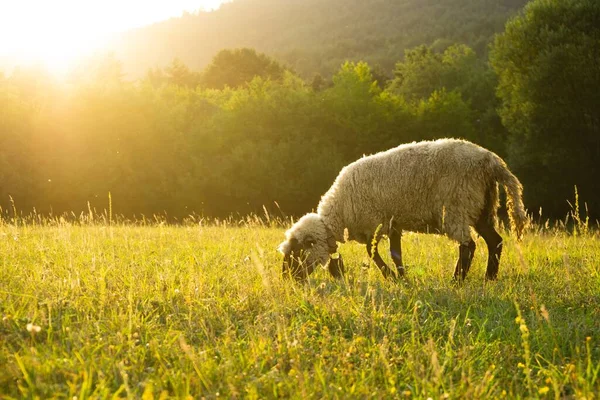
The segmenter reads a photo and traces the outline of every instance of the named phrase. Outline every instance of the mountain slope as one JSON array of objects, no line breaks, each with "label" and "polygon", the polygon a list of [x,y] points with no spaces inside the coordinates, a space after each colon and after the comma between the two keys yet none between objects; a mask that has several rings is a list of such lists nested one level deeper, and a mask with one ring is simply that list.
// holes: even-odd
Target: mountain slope
[{"label": "mountain slope", "polygon": [[190,14],[125,33],[112,46],[118,58],[123,61],[125,69],[132,77],[141,76],[149,67],[164,66],[177,57],[193,69],[203,69],[218,51],[224,48],[251,47],[285,62],[303,76],[309,77],[317,73],[328,75],[335,71],[344,60],[365,60],[389,73],[396,62],[402,58],[405,49],[421,44],[433,45],[442,49],[452,42],[466,43],[483,56],[487,50],[487,45],[495,33],[502,31],[505,22],[525,4],[526,0],[283,0],[236,0],[211,13]]}]

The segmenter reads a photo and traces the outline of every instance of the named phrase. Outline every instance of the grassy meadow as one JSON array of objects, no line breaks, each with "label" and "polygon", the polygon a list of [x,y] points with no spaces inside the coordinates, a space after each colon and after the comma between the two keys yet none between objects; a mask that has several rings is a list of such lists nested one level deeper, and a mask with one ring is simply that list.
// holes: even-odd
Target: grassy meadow
[{"label": "grassy meadow", "polygon": [[600,237],[596,231],[533,227],[519,244],[507,233],[498,282],[484,283],[486,245],[480,238],[471,272],[462,286],[450,281],[459,249],[446,238],[430,235],[405,234],[403,242],[404,258],[408,265],[408,278],[400,283],[385,282],[362,246],[352,242],[340,246],[348,270],[345,282],[332,280],[325,270],[318,270],[304,286],[281,280],[281,257],[276,251],[285,229],[279,224],[258,221],[193,223],[173,227],[165,224],[71,223],[60,219],[0,222],[0,398],[241,398],[504,398],[598,398],[600,390]]}]

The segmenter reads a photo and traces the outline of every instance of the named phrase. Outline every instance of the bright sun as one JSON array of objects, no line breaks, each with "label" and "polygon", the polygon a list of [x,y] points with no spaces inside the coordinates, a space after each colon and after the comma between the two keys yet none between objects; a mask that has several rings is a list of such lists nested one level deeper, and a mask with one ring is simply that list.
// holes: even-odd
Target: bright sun
[{"label": "bright sun", "polygon": [[97,51],[113,34],[169,18],[180,16],[184,11],[193,12],[200,9],[208,10],[216,8],[225,0],[171,0],[167,2],[131,0],[105,0],[101,2],[86,0],[24,0],[14,1],[8,0],[2,5],[0,15],[0,71],[3,63],[10,65],[28,65],[37,64],[43,66],[56,75],[62,75],[69,71],[80,59]]}]

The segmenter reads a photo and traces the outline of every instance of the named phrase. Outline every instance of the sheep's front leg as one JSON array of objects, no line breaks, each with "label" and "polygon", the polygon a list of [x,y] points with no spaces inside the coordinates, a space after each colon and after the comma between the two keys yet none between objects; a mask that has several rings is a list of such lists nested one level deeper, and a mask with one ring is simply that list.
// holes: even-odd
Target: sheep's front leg
[{"label": "sheep's front leg", "polygon": [[330,257],[329,263],[328,265],[328,269],[331,275],[335,278],[342,278],[345,272],[345,270],[341,254],[340,255],[339,253],[338,258],[334,258]]},{"label": "sheep's front leg", "polygon": [[461,243],[459,247],[459,258],[455,270],[454,275],[454,279],[460,281],[464,280],[470,268],[475,251],[476,245],[474,241],[471,239],[465,243]]},{"label": "sheep's front leg", "polygon": [[404,265],[402,261],[401,238],[401,230],[396,227],[392,227],[389,238],[390,244],[390,250],[391,256],[395,264],[399,278],[400,277],[405,275],[405,270]]},{"label": "sheep's front leg", "polygon": [[370,239],[367,243],[367,251],[370,258],[374,261],[377,266],[381,271],[384,277],[390,279],[396,279],[395,275],[391,269],[387,265],[383,260],[378,252],[378,245],[379,241],[373,242],[373,237],[370,237]]}]

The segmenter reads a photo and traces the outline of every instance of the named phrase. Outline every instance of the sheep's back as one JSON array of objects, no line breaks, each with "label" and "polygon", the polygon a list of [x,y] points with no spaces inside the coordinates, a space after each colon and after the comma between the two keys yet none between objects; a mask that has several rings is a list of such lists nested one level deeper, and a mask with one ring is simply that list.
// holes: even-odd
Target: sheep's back
[{"label": "sheep's back", "polygon": [[465,226],[472,225],[478,217],[485,201],[485,192],[490,180],[487,168],[493,153],[471,143],[459,140],[445,139],[437,141],[413,143],[362,158],[350,164],[342,170],[329,192],[323,198],[322,203],[331,200],[339,205],[344,222],[350,231],[354,228],[358,235],[374,231],[381,224],[382,233],[387,234],[391,219],[403,229],[414,231],[445,232],[452,236],[464,236]]}]

